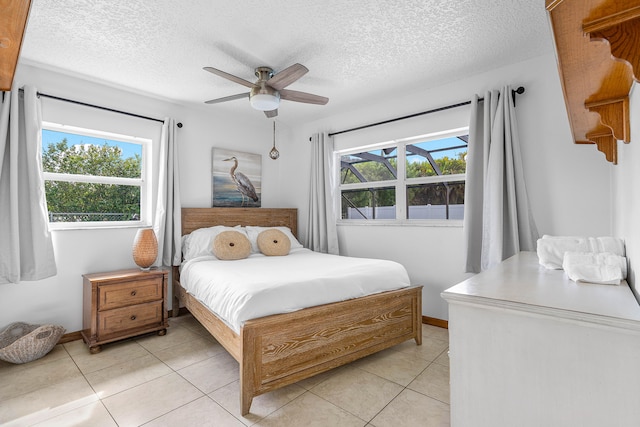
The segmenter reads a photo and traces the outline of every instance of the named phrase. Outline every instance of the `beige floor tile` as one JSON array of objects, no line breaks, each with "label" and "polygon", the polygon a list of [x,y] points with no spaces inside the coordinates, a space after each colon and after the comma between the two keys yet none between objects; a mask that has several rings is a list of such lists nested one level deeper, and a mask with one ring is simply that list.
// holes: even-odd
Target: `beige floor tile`
[{"label": "beige floor tile", "polygon": [[299,381],[296,384],[305,389],[309,390],[321,383],[325,381],[335,374],[340,368],[336,368],[338,369],[333,369],[313,376],[309,378]]},{"label": "beige floor tile", "polygon": [[194,385],[203,392],[208,394],[222,387],[239,379],[239,364],[225,351],[210,358],[189,366],[178,371],[178,373]]},{"label": "beige floor tile", "polygon": [[242,423],[209,398],[205,396],[172,411],[144,425],[146,427],[176,426],[177,427],[245,427]]},{"label": "beige floor tile", "polygon": [[148,355],[150,353],[136,342],[131,340],[127,340],[103,345],[102,351],[96,354],[90,354],[88,347],[84,344],[78,345],[79,341],[65,344],[65,346],[80,369],[85,374],[101,370],[114,365],[140,357]]},{"label": "beige floor tile", "polygon": [[449,367],[450,365],[449,353],[449,349],[447,347],[446,351],[443,351],[434,361],[434,363]]},{"label": "beige floor tile", "polygon": [[83,353],[88,352],[88,347],[81,338],[80,340],[77,340],[65,343],[63,346],[68,353],[72,356]]},{"label": "beige floor tile", "polygon": [[34,427],[67,427],[71,426],[76,427],[118,427],[114,420],[100,401],[92,403],[68,412],[34,425]]},{"label": "beige floor tile", "polygon": [[448,349],[448,342],[431,337],[423,337],[422,345],[416,345],[414,341],[407,341],[398,345],[393,347],[393,349],[401,352],[418,356],[429,362],[433,361],[441,355],[444,351]]},{"label": "beige floor tile", "polygon": [[259,422],[255,426],[264,427],[326,427],[330,426],[351,427],[361,427],[366,425],[366,422],[319,397],[309,392],[305,393]]},{"label": "beige floor tile", "polygon": [[450,403],[449,369],[448,367],[434,363],[432,363],[419,375],[408,386],[408,388],[421,393],[445,403]]},{"label": "beige floor tile", "polygon": [[31,362],[23,364],[16,364],[4,361],[0,361],[0,375],[7,369],[13,369],[18,366],[24,366],[33,367],[43,363],[49,363],[49,362],[63,358],[69,358],[69,355],[62,344],[58,344],[48,353],[42,357]]},{"label": "beige floor tile", "polygon": [[192,315],[188,313],[189,314],[185,314],[175,317],[169,317],[168,320],[169,324],[171,327],[176,326],[182,326],[185,322],[195,320]]},{"label": "beige floor tile", "polygon": [[434,338],[439,340],[449,342],[449,330],[445,328],[437,327],[437,326],[422,324],[422,331],[423,337],[427,337]]},{"label": "beige floor tile", "polygon": [[201,397],[202,393],[187,381],[176,373],[172,373],[106,398],[102,400],[104,404],[119,426],[137,426],[152,420]]},{"label": "beige floor tile", "polygon": [[[26,366],[33,367],[43,363],[48,363],[55,360],[62,359],[70,357],[62,344],[58,344],[48,353],[42,357],[26,364],[22,364],[22,366]],[[6,362],[0,361],[0,374],[2,373],[2,369],[4,365],[11,366],[15,366],[17,365]]]},{"label": "beige floor tile", "polygon": [[413,354],[409,354],[392,349],[388,349],[354,362],[353,365],[366,371],[406,387],[416,377],[431,363]]},{"label": "beige floor tile", "polygon": [[295,384],[254,397],[251,406],[249,415],[242,416],[240,412],[240,394],[239,381],[236,381],[213,392],[209,396],[234,416],[239,419],[245,424],[249,426],[254,424],[304,393],[305,389]]},{"label": "beige floor tile", "polygon": [[203,337],[214,340],[209,331],[197,320],[192,316],[187,315],[176,318],[170,318],[170,324],[172,325],[176,324],[177,325],[185,328]]},{"label": "beige floor tile", "polygon": [[443,427],[450,426],[450,420],[449,405],[433,399],[411,390],[406,389],[386,407],[370,422],[369,426],[382,427]]},{"label": "beige floor tile", "polygon": [[19,396],[2,402],[0,406],[0,425],[7,426],[22,426],[31,425],[81,407],[98,400],[97,396],[83,377],[79,375],[67,380]]},{"label": "beige floor tile", "polygon": [[197,337],[189,341],[163,350],[155,351],[153,354],[173,369],[178,370],[209,358],[226,351],[221,345],[214,340],[206,339],[202,337]]},{"label": "beige floor tile", "polygon": [[0,362],[0,424],[10,426],[38,425],[43,426],[121,426],[147,424],[151,426],[175,425],[182,426],[339,426],[449,426],[449,378],[448,333],[446,329],[423,325],[423,346],[417,346],[413,340],[345,366],[318,375],[284,388],[254,398],[249,416],[243,418],[239,413],[238,364],[191,315],[169,320],[171,327],[165,337],[153,334],[105,345],[101,353],[91,356],[86,345],[80,340],[56,346],[48,355],[29,364],[17,365]]},{"label": "beige floor tile", "polygon": [[172,372],[170,368],[151,354],[126,361],[92,373],[85,375],[86,378],[100,398],[104,398],[152,380],[168,374]]},{"label": "beige floor tile", "polygon": [[311,392],[363,419],[369,421],[395,397],[403,390],[402,386],[373,374],[351,366],[347,366],[330,378],[312,389]]},{"label": "beige floor tile", "polygon": [[19,370],[29,370],[39,365],[52,362],[53,361],[61,359],[69,359],[70,357],[62,345],[57,345],[47,354],[40,358],[30,362],[22,364],[16,364],[0,360],[0,379],[3,379],[4,376],[11,372],[15,372]]},{"label": "beige floor tile", "polygon": [[185,328],[179,326],[177,327],[171,327],[167,329],[166,335],[162,336],[155,334],[149,334],[137,339],[136,341],[150,352],[155,353],[162,350],[182,344],[186,343],[198,337],[198,335]]},{"label": "beige floor tile", "polygon": [[0,402],[71,379],[81,377],[82,375],[73,360],[68,357],[55,359],[44,363],[42,359],[32,363],[4,366],[0,371]]}]

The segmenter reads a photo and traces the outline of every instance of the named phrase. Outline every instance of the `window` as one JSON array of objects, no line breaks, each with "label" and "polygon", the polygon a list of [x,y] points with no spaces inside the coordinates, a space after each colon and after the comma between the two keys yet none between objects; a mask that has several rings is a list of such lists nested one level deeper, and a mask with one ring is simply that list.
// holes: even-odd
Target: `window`
[{"label": "window", "polygon": [[340,178],[341,220],[461,220],[464,216],[464,196],[468,127],[446,132],[394,141],[363,148],[342,151],[337,153],[340,163]]},{"label": "window", "polygon": [[42,161],[50,228],[88,228],[130,225],[146,225],[150,223],[150,198],[148,158],[151,140],[49,123],[43,123],[42,140]]}]

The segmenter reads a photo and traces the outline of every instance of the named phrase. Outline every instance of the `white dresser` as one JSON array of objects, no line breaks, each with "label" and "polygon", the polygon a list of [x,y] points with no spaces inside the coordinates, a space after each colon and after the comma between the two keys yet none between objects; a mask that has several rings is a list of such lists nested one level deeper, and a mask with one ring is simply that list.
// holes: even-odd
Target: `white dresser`
[{"label": "white dresser", "polygon": [[472,277],[441,293],[449,306],[451,406],[451,426],[459,427],[640,427],[640,307],[626,282],[619,286],[571,282],[562,270],[548,270],[538,264],[538,258],[534,252],[523,252],[505,261],[495,268]]}]

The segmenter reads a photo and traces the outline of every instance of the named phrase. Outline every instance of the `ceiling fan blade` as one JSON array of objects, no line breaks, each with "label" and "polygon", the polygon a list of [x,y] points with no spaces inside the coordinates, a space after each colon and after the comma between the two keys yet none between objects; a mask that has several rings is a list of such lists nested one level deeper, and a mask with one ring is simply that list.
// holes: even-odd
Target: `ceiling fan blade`
[{"label": "ceiling fan blade", "polygon": [[306,67],[298,63],[296,63],[281,71],[276,74],[270,79],[268,80],[267,84],[276,90],[280,90],[286,87],[294,82],[300,78],[304,75],[309,71]]},{"label": "ceiling fan blade", "polygon": [[278,110],[276,109],[274,110],[268,111],[264,111],[265,114],[267,118],[272,118],[277,116],[278,114]]},{"label": "ceiling fan blade", "polygon": [[224,97],[210,100],[209,101],[205,101],[206,104],[215,104],[238,99],[247,98],[249,97],[249,93],[241,93],[243,94],[238,94]]},{"label": "ceiling fan blade", "polygon": [[227,79],[236,83],[240,84],[249,88],[253,88],[255,86],[254,83],[248,81],[233,75],[217,69],[212,67],[203,67],[203,69],[214,74]]},{"label": "ceiling fan blade", "polygon": [[312,104],[323,105],[327,104],[329,100],[328,98],[308,93],[298,91],[282,89],[283,90],[279,90],[281,99],[292,101]]}]

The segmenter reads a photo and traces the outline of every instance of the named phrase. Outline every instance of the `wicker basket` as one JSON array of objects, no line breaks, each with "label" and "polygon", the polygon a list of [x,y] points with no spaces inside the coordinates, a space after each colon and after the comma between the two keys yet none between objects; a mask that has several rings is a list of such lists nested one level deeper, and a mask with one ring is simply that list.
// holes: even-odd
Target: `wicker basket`
[{"label": "wicker basket", "polygon": [[0,332],[0,360],[17,364],[27,363],[42,357],[51,351],[65,331],[63,327],[55,325],[37,325],[20,322],[16,322],[9,325]]}]

